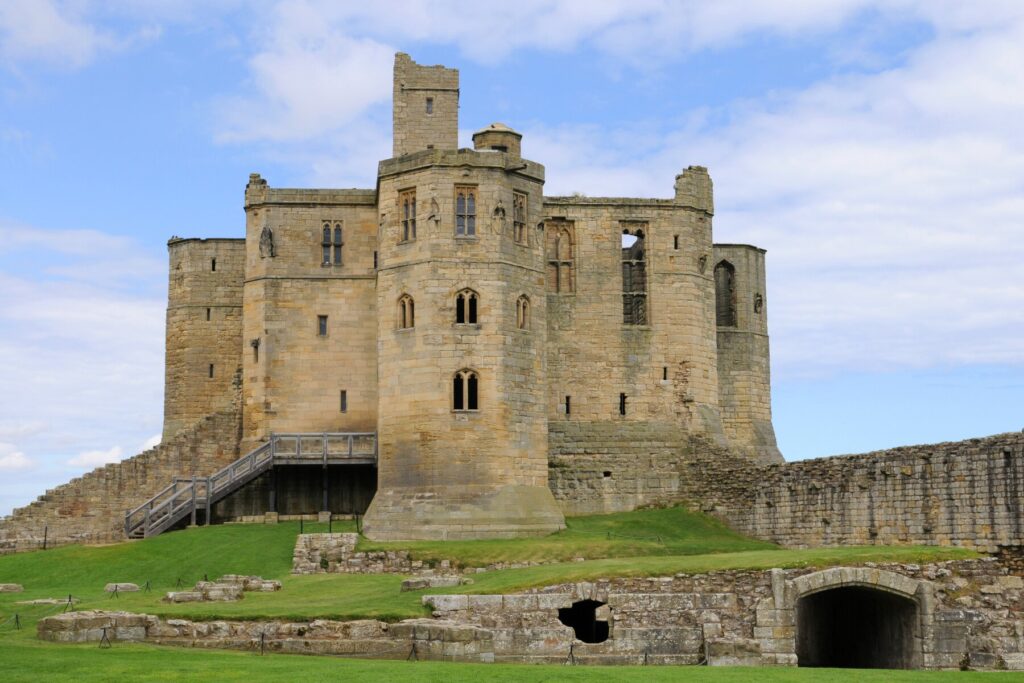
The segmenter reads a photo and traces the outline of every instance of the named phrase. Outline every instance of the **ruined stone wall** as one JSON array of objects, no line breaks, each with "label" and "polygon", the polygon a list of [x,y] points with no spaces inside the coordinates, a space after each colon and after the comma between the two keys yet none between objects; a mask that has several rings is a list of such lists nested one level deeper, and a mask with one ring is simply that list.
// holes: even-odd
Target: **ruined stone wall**
[{"label": "ruined stone wall", "polygon": [[[432,610],[432,618],[410,619],[392,625],[377,621],[194,621],[110,612],[66,613],[38,621],[39,639],[55,642],[96,642],[105,636],[114,641],[143,641],[170,645],[371,657],[570,664],[678,664],[793,666],[801,663],[801,638],[811,624],[798,617],[802,600],[855,586],[863,591],[864,599],[880,601],[896,596],[912,613],[912,630],[897,636],[906,656],[899,664],[906,668],[1024,670],[1024,580],[990,559],[945,562],[922,565],[887,564],[812,570],[729,571],[651,578],[623,578],[547,586],[515,594],[423,595],[423,604]],[[880,651],[890,647],[863,621],[847,632],[849,638],[871,640]],[[848,614],[823,614],[827,625],[842,625]]]},{"label": "ruined stone wall", "polygon": [[397,53],[395,57],[393,80],[393,156],[397,157],[429,148],[454,151],[458,146],[459,71],[441,66],[423,66],[416,64],[406,53]]},{"label": "ruined stone wall", "polygon": [[242,284],[245,273],[245,241],[241,239],[172,239],[168,242],[169,262],[169,283],[166,322],[165,393],[163,440],[167,440],[180,430],[190,426],[208,414],[229,409],[233,396],[232,382],[241,363],[242,311]]},{"label": "ruined stone wall", "polygon": [[41,549],[45,532],[48,547],[73,543],[98,543],[124,540],[124,517],[126,510],[137,506],[171,483],[173,477],[207,476],[239,457],[240,413],[236,403],[234,409],[208,415],[189,428],[177,431],[175,435],[155,447],[129,459],[103,466],[49,491],[27,506],[15,509],[11,515],[0,520],[0,553]]},{"label": "ruined stone wall", "polygon": [[[272,432],[376,431],[377,413],[375,266],[377,243],[376,193],[372,190],[300,190],[269,188],[264,179],[254,174],[246,190],[246,279],[244,291],[244,449],[252,448]],[[341,263],[335,260],[334,229],[341,228]],[[323,251],[323,227],[330,231],[329,255],[325,262]],[[327,316],[325,335],[320,334],[318,316]],[[344,411],[340,392],[345,391]]]},{"label": "ruined stone wall", "polygon": [[899,448],[862,454],[808,460],[757,468],[714,458],[686,464],[685,489],[680,495],[723,518],[737,531],[789,546],[868,544],[929,544],[973,546],[993,551],[1000,545],[1020,545],[1024,537],[1024,433],[1008,433],[980,439]]},{"label": "ruined stone wall", "polygon": [[[548,418],[553,430],[556,424],[576,425],[564,433],[579,436],[581,447],[591,449],[615,445],[624,442],[602,424],[612,425],[635,436],[635,425],[646,424],[656,435],[680,427],[684,433],[701,435],[725,445],[718,408],[718,386],[713,304],[714,288],[707,265],[711,252],[711,216],[706,210],[672,200],[569,197],[546,197],[544,206],[548,277]],[[646,280],[645,318],[640,325],[625,322],[623,288],[623,232],[643,233]],[[558,455],[563,439],[552,438],[552,456]],[[566,235],[572,242],[572,252],[565,250]],[[554,254],[556,237],[561,254]],[[567,274],[564,264],[572,261]]]},{"label": "ruined stone wall", "polygon": [[719,402],[724,430],[731,447],[736,453],[760,462],[782,462],[782,457],[777,448],[771,413],[769,339],[768,341],[765,262],[765,251],[748,245],[715,244],[711,272],[721,264],[730,264],[734,271],[732,292],[716,292],[716,298],[729,297],[734,314],[731,326],[717,326],[717,350],[719,386]]}]

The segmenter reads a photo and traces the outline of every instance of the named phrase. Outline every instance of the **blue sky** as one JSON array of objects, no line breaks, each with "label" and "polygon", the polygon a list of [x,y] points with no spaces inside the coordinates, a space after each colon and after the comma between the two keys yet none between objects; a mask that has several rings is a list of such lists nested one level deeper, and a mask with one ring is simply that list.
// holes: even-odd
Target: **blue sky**
[{"label": "blue sky", "polygon": [[0,0],[0,388],[0,515],[90,468],[135,454],[161,431],[166,242],[170,236],[241,236],[243,228],[242,194],[249,172],[260,172],[274,186],[373,187],[376,162],[390,153],[390,72],[394,51],[461,69],[461,138],[495,120],[524,132],[524,155],[547,165],[547,193],[671,197],[674,175],[691,163],[708,166],[716,185],[715,240],[753,243],[768,249],[775,422],[780,446],[789,460],[1024,429],[1024,108],[1024,5],[1016,1],[965,3],[948,0],[586,1],[523,0],[497,8],[470,2],[185,1]]}]

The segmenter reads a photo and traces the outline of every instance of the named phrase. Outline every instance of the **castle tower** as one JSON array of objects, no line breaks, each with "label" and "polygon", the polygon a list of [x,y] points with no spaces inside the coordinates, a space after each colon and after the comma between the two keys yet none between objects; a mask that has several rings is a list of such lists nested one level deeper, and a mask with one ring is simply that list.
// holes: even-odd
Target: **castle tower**
[{"label": "castle tower", "polygon": [[749,245],[715,244],[713,251],[713,275],[715,283],[715,307],[718,353],[719,398],[723,427],[730,445],[735,452],[760,462],[782,462],[783,458],[778,450],[771,418],[769,344],[767,330],[767,312],[765,266],[765,250]]},{"label": "castle tower", "polygon": [[[377,283],[379,390],[379,489],[364,519],[363,532],[372,539],[448,539],[493,538],[546,534],[564,527],[564,520],[547,485],[548,477],[545,366],[545,301],[542,236],[539,231],[544,168],[509,151],[456,149],[458,72],[438,67],[421,67],[399,54],[395,66],[395,158],[381,162],[379,169],[379,265]],[[422,93],[436,93],[432,113]]]},{"label": "castle tower", "polygon": [[234,394],[233,384],[241,364],[242,306],[242,284],[244,279],[245,241],[240,239],[187,239],[173,238],[168,242],[169,264],[168,306],[166,315],[165,390],[163,439],[167,441],[179,431],[190,426],[207,415],[230,408]]}]

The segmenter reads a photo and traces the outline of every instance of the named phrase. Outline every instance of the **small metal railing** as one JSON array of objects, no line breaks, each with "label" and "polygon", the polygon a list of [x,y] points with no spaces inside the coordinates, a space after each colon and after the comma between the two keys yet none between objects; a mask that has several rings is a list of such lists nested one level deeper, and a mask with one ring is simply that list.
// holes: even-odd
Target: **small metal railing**
[{"label": "small metal railing", "polygon": [[355,463],[377,463],[377,438],[374,432],[360,433],[321,433],[271,434],[270,440],[210,476],[185,478],[175,477],[171,483],[148,500],[125,514],[125,535],[129,538],[145,538],[158,535],[190,514],[195,524],[198,510],[203,509],[208,524],[212,505],[246,483],[272,468],[276,460],[288,464],[337,464],[349,461]]}]

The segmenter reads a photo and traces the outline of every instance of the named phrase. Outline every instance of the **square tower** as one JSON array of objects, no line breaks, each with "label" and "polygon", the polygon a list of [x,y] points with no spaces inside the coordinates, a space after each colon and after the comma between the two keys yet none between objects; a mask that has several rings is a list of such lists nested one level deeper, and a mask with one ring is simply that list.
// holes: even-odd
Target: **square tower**
[{"label": "square tower", "polygon": [[424,66],[417,64],[405,53],[397,53],[395,58],[393,88],[393,156],[397,157],[426,149],[456,150],[458,146],[459,73],[457,69],[451,69],[441,66]]}]

